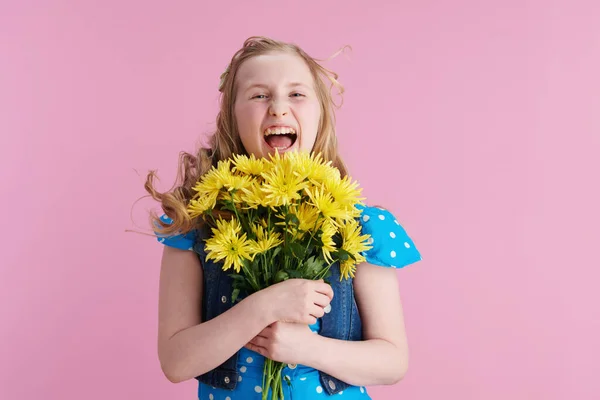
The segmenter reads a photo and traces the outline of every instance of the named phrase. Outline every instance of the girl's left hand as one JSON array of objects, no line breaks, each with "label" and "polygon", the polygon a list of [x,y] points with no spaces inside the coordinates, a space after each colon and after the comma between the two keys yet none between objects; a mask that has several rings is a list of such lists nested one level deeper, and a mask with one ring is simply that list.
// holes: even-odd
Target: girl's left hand
[{"label": "girl's left hand", "polygon": [[306,365],[306,359],[312,345],[314,338],[319,335],[312,332],[308,325],[299,323],[291,323],[278,321],[268,326],[249,342],[245,347],[262,355],[272,360],[292,364],[301,364]]}]

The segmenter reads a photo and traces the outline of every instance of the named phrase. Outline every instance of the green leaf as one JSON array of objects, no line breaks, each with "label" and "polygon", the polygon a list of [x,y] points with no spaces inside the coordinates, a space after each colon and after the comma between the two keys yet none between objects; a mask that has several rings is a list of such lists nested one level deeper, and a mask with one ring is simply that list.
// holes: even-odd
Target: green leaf
[{"label": "green leaf", "polygon": [[290,278],[295,279],[299,279],[305,277],[305,275],[300,270],[296,270],[292,269],[293,270],[288,270],[287,272]]},{"label": "green leaf", "polygon": [[292,242],[288,244],[291,251],[291,255],[292,255],[297,258],[302,259],[305,257],[306,253],[306,247],[301,244],[297,242]]},{"label": "green leaf", "polygon": [[235,303],[239,295],[240,291],[240,289],[238,288],[234,288],[232,292],[231,299],[232,303]]},{"label": "green leaf", "polygon": [[315,276],[320,272],[322,271],[325,266],[325,262],[322,259],[312,256],[306,260],[304,264],[304,268],[306,276],[311,278]]},{"label": "green leaf", "polygon": [[278,283],[286,280],[289,279],[289,274],[284,271],[278,271],[275,276],[275,283]]},{"label": "green leaf", "polygon": [[350,253],[343,249],[339,248],[336,252],[337,256],[338,256],[340,261],[345,261],[351,258],[354,259],[354,256]]},{"label": "green leaf", "polygon": [[277,246],[279,247],[274,248],[274,250],[272,250],[271,259],[271,261],[281,252],[282,248],[282,246]]}]

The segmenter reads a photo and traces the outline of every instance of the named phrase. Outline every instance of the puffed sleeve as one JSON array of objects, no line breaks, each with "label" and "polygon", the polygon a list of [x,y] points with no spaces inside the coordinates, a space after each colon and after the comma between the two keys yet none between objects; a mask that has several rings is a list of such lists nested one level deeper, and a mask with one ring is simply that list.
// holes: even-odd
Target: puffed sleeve
[{"label": "puffed sleeve", "polygon": [[[159,234],[155,231],[157,237],[157,241],[165,245],[183,250],[188,250],[193,251],[193,248],[196,241],[196,234],[195,229],[185,234],[181,234],[169,236]],[[162,215],[160,218],[162,222],[169,224],[173,223],[172,219],[165,215]]]},{"label": "puffed sleeve", "polygon": [[367,261],[372,264],[386,267],[401,268],[414,263],[422,259],[421,255],[414,243],[405,230],[392,213],[387,210],[377,207],[367,207],[362,208],[360,219],[363,234],[368,234],[372,237],[368,240],[372,248],[363,253]]}]

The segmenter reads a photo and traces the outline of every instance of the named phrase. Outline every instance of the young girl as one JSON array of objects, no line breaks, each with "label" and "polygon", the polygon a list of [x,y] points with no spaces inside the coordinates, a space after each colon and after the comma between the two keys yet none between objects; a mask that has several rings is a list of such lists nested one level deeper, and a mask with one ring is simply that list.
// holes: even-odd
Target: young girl
[{"label": "young girl", "polygon": [[326,81],[340,88],[335,74],[325,69],[297,46],[261,37],[252,37],[238,50],[220,79],[221,105],[217,120],[217,128],[208,149],[201,148],[196,157],[183,152],[180,159],[180,185],[169,193],[158,193],[153,186],[154,172],[149,173],[145,187],[154,198],[161,202],[165,215],[153,218],[159,241],[165,245],[160,276],[158,350],[162,370],[170,381],[179,382],[194,378],[199,381],[198,394],[200,400],[238,400],[260,399],[264,357],[285,363],[284,378],[291,385],[283,384],[285,399],[310,399],[337,393],[347,399],[370,399],[364,386],[397,383],[407,371],[408,351],[395,267],[400,268],[420,260],[420,254],[402,227],[390,212],[377,207],[363,207],[360,219],[364,233],[371,235],[371,249],[364,254],[368,261],[358,266],[354,279],[339,281],[339,265],[332,268],[331,285],[320,281],[290,279],[246,297],[235,305],[231,303],[231,280],[218,264],[206,259],[204,241],[211,230],[191,221],[186,212],[186,204],[192,196],[192,187],[200,177],[219,161],[238,153],[265,157],[276,152],[303,151],[320,153],[346,176],[346,169],[337,151],[332,97]]}]

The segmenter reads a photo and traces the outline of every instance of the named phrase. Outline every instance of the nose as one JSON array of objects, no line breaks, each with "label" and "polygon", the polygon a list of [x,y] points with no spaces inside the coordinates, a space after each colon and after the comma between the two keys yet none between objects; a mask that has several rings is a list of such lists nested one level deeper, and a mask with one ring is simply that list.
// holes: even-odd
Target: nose
[{"label": "nose", "polygon": [[282,117],[288,114],[288,106],[284,103],[286,102],[278,101],[273,101],[270,106],[269,111],[270,115],[274,117]]}]

